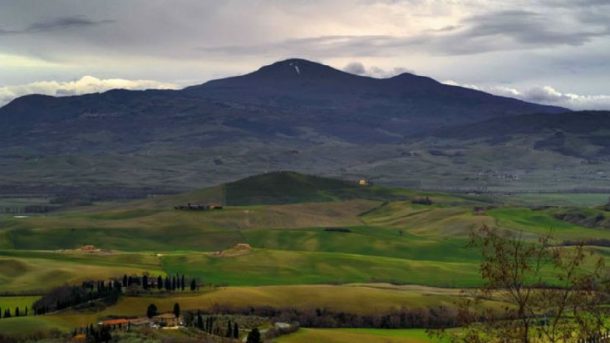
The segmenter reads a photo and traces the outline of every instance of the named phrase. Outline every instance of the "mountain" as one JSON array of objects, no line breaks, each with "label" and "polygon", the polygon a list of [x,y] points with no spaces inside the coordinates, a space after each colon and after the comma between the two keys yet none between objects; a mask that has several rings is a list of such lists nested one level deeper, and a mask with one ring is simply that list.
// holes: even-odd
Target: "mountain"
[{"label": "mountain", "polygon": [[557,114],[552,116],[538,113],[511,117],[509,120],[496,118],[468,125],[441,129],[427,134],[433,136],[464,141],[485,140],[491,144],[507,144],[526,137],[534,138],[531,148],[538,150],[548,150],[565,155],[584,158],[589,160],[610,158],[610,111],[581,111]]},{"label": "mountain", "polygon": [[[113,143],[124,142],[125,149],[132,150],[133,144],[158,141],[160,133],[145,134],[160,129],[173,138],[180,136],[185,128],[191,131],[193,125],[201,127],[215,125],[222,131],[239,130],[251,135],[266,136],[273,134],[299,136],[303,128],[351,142],[360,142],[364,139],[372,143],[398,142],[406,136],[433,128],[477,122],[485,119],[536,112],[547,113],[560,113],[567,109],[527,103],[519,100],[496,96],[475,90],[442,84],[432,79],[406,73],[386,79],[378,79],[350,74],[313,62],[297,59],[291,59],[263,67],[251,74],[212,81],[178,91],[137,91],[115,90],[99,94],[58,98],[38,95],[27,96],[17,99],[0,109],[0,122],[11,137],[24,136],[24,131],[45,135],[55,131],[114,135]],[[70,137],[55,137],[49,140],[45,138],[51,153],[63,147],[53,144],[59,139],[63,142],[71,142]],[[217,132],[210,133],[212,142],[226,138],[226,132]],[[69,143],[68,151],[75,146]]]},{"label": "mountain", "polygon": [[[212,81],[180,90],[110,91],[99,94],[63,97],[31,95],[18,98],[0,109],[0,194],[58,194],[68,196],[84,193],[97,197],[138,196],[151,193],[183,191],[273,170],[296,170],[313,174],[372,178],[383,182],[427,188],[428,176],[446,168],[430,170],[442,156],[427,153],[438,141],[430,142],[431,132],[493,120],[504,121],[520,115],[539,113],[550,118],[568,110],[556,107],[534,104],[464,88],[442,84],[430,78],[406,73],[391,78],[379,79],[346,73],[321,64],[300,59],[290,59],[265,66],[250,74]],[[438,186],[436,176],[428,183]],[[414,163],[416,156],[423,158]]]},{"label": "mountain", "polygon": [[[321,64],[299,59],[292,59],[271,64],[247,75],[212,81],[198,86],[189,87],[183,90],[194,97],[240,103],[273,110],[274,120],[289,120],[283,126],[294,122],[310,126],[312,119],[321,124],[317,129],[326,134],[350,141],[362,141],[363,136],[370,140],[383,142],[400,141],[402,137],[433,128],[476,122],[484,119],[536,112],[553,113],[565,112],[567,109],[528,103],[515,99],[496,96],[470,89],[442,84],[430,78],[404,73],[390,78],[380,79],[349,74]],[[255,127],[266,125],[271,118],[258,115],[250,119],[249,124]]]}]

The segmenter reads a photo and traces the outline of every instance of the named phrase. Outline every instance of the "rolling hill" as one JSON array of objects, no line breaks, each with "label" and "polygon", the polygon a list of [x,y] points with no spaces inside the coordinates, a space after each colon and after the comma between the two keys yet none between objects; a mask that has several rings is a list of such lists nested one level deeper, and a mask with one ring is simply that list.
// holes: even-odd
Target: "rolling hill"
[{"label": "rolling hill", "polygon": [[[122,294],[116,303],[96,303],[41,315],[0,319],[0,332],[10,335],[57,330],[64,332],[106,319],[144,315],[149,304],[156,304],[161,312],[169,312],[177,302],[183,310],[219,314],[225,309],[253,315],[255,309],[270,311],[340,312],[342,316],[383,316],[407,309],[417,314],[450,311],[471,292],[462,289],[480,286],[480,251],[468,244],[471,231],[485,225],[522,234],[527,241],[553,230],[554,242],[568,244],[584,240],[588,252],[597,253],[607,261],[610,254],[607,244],[610,233],[607,229],[576,220],[579,213],[608,218],[610,212],[603,206],[586,208],[578,205],[529,208],[517,203],[508,205],[500,199],[477,195],[426,193],[407,189],[376,186],[361,186],[352,181],[285,172],[273,172],[249,177],[225,184],[182,194],[161,196],[127,202],[112,202],[29,216],[0,215],[0,307],[28,306],[51,288],[67,284],[78,285],[84,280],[118,278],[124,275],[185,275],[200,281],[202,289],[166,291],[153,287],[150,291]],[[404,341],[410,337],[425,339],[421,330],[308,329],[283,338],[299,341],[323,340],[350,341],[365,338],[374,341]],[[230,204],[221,210],[200,211],[178,210],[172,206],[188,201],[209,202],[221,198]],[[552,281],[556,272],[545,268],[543,274]],[[502,304],[492,297],[484,305],[494,307]],[[412,201],[429,196],[431,203]],[[582,265],[588,269],[591,260]]]}]

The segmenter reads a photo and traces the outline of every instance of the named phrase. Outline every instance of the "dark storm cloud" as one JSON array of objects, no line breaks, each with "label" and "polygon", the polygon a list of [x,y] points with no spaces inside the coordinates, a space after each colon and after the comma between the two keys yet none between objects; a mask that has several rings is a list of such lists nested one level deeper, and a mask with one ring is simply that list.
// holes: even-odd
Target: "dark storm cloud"
[{"label": "dark storm cloud", "polygon": [[438,37],[446,43],[452,40],[467,43],[459,47],[447,49],[448,53],[474,53],[481,51],[536,48],[563,45],[577,46],[588,42],[595,37],[605,36],[609,34],[607,27],[571,27],[561,22],[567,18],[551,18],[547,15],[529,11],[514,10],[486,14],[470,17],[462,23],[465,29]]},{"label": "dark storm cloud", "polygon": [[581,7],[588,8],[594,6],[594,7],[601,6],[610,6],[610,2],[607,0],[546,0],[541,3],[548,6],[561,7],[568,7],[572,8],[577,7]]},{"label": "dark storm cloud", "polygon": [[84,16],[69,16],[67,17],[62,17],[53,19],[46,21],[38,22],[31,24],[28,28],[23,31],[28,32],[41,32],[53,30],[57,30],[88,27],[97,26],[107,24],[114,22],[113,20],[91,20]]},{"label": "dark storm cloud", "polygon": [[292,55],[299,51],[326,57],[337,56],[382,56],[388,53],[404,52],[410,50],[422,50],[442,55],[463,55],[483,53],[492,51],[542,48],[566,45],[571,46],[583,45],[595,38],[610,35],[610,30],[606,14],[581,15],[585,18],[571,18],[579,23],[589,23],[594,25],[577,27],[562,25],[561,21],[566,18],[550,18],[546,15],[530,11],[518,10],[488,13],[467,18],[459,24],[412,36],[373,35],[363,36],[338,35],[291,39],[275,43],[256,45],[232,45],[200,48],[206,52],[226,54],[259,54],[271,51]]},{"label": "dark storm cloud", "polygon": [[325,36],[291,39],[269,44],[249,45],[231,45],[211,47],[203,47],[198,49],[208,53],[252,55],[263,54],[272,51],[276,53],[292,55],[299,51],[307,55],[314,55],[326,57],[337,56],[373,56],[382,55],[388,52],[387,49],[396,48],[416,43],[416,39],[399,37],[387,35],[353,36],[349,35],[332,35]]},{"label": "dark storm cloud", "polygon": [[25,28],[12,30],[0,29],[0,35],[23,34],[29,34],[47,32],[64,30],[68,29],[92,27],[107,24],[114,22],[113,20],[93,20],[86,18],[88,17],[77,15],[79,16],[72,16],[60,17],[32,23]]}]

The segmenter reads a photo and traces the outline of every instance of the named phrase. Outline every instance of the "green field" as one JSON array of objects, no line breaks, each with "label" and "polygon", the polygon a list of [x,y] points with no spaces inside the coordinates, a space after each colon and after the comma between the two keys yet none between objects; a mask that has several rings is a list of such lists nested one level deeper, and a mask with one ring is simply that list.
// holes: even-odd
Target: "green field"
[{"label": "green field", "polygon": [[45,291],[51,288],[67,284],[77,284],[85,280],[96,279],[107,279],[125,274],[140,274],[144,272],[149,272],[159,274],[164,274],[158,266],[147,264],[122,264],[120,259],[111,260],[106,258],[94,259],[81,259],[55,253],[45,254],[39,254],[35,252],[19,252],[14,255],[32,255],[36,257],[13,257],[11,252],[0,253],[0,292],[20,293],[24,292],[28,293]]},{"label": "green field", "polygon": [[12,314],[16,307],[19,307],[22,312],[26,307],[30,308],[35,301],[41,297],[37,296],[0,296],[0,309],[3,310],[9,308]]},{"label": "green field", "polygon": [[[148,304],[155,304],[161,312],[170,312],[176,302],[184,310],[213,310],[214,306],[220,304],[229,308],[240,309],[246,306],[259,307],[288,308],[305,311],[323,308],[330,311],[370,315],[378,313],[389,313],[403,309],[422,309],[441,306],[451,308],[459,298],[465,297],[460,290],[414,286],[398,286],[386,284],[350,284],[348,285],[310,285],[243,287],[227,287],[204,289],[198,292],[178,292],[174,295],[128,296],[121,298],[118,303],[97,312],[64,311],[60,313],[43,316],[33,316],[0,320],[0,332],[11,329],[14,325],[33,326],[44,321],[44,328],[70,329],[85,326],[111,316],[144,316]],[[9,297],[0,297],[0,302],[4,302]],[[22,302],[29,298],[20,297]],[[490,301],[488,306],[495,306]]]},{"label": "green field", "polygon": [[293,334],[278,338],[273,342],[282,343],[307,343],[311,342],[324,343],[346,343],[357,342],[380,343],[430,343],[435,342],[442,343],[447,341],[435,338],[430,338],[424,330],[416,329],[395,329],[397,330],[389,329],[301,329]]},{"label": "green field", "polygon": [[[600,208],[573,207],[585,203],[591,205],[602,199],[596,195],[580,195],[572,199],[566,194],[539,198],[524,196],[511,198],[453,194],[420,193],[400,189],[377,187],[364,188],[350,183],[286,174],[281,179],[282,186],[272,185],[273,177],[247,179],[239,183],[183,194],[122,203],[109,203],[20,218],[9,215],[0,216],[0,293],[21,294],[41,294],[56,286],[147,272],[153,275],[184,274],[221,288],[205,288],[204,293],[145,297],[123,297],[117,304],[97,313],[64,313],[34,318],[17,318],[0,322],[0,329],[20,331],[9,323],[18,323],[17,327],[72,328],[112,315],[140,315],[151,301],[168,311],[174,302],[182,302],[184,309],[210,308],[215,304],[230,306],[321,307],[355,313],[388,311],[402,306],[411,308],[451,304],[459,295],[459,288],[472,288],[481,284],[478,251],[467,247],[469,234],[483,225],[521,233],[533,241],[538,235],[552,233],[556,241],[610,240],[610,230],[583,226],[558,219],[556,213],[573,209],[610,218],[610,213]],[[319,341],[324,342],[355,341],[354,334],[365,340],[391,342],[408,338],[419,343],[418,331],[409,330],[369,331],[305,329],[279,342]],[[174,205],[226,201],[232,205],[216,211],[174,211]],[[0,297],[0,307],[31,303],[33,298]],[[530,207],[532,201],[566,201],[571,207]],[[610,259],[607,247],[588,248]],[[432,200],[432,205],[417,204],[412,201],[426,197]],[[86,252],[79,248],[92,244],[100,251]],[[237,251],[232,247],[241,242],[252,248]]]}]

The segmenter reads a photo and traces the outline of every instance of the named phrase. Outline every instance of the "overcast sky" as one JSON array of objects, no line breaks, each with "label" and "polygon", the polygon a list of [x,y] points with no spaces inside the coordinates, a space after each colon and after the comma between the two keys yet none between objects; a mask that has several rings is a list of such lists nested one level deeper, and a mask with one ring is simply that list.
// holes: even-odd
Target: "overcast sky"
[{"label": "overcast sky", "polygon": [[584,108],[610,109],[610,0],[266,0],[97,0],[0,0],[0,105],[17,96],[33,92],[62,95],[98,91],[114,87],[131,88],[178,88],[216,78],[246,73],[278,60],[293,57],[307,58],[355,73],[384,77],[406,71],[429,76],[444,82],[472,87],[499,94],[579,109]]}]

